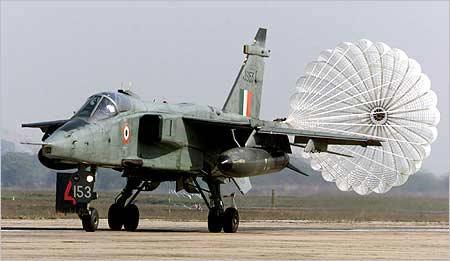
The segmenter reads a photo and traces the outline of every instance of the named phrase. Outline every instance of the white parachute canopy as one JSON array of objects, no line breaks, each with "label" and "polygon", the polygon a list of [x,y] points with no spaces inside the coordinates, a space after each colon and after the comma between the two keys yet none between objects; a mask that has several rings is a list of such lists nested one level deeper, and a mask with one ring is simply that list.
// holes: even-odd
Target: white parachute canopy
[{"label": "white parachute canopy", "polygon": [[437,102],[436,94],[430,89],[430,79],[421,70],[420,65],[399,49],[392,48],[381,42],[374,43],[364,39],[353,43],[342,43],[333,50],[323,51],[317,59],[306,66],[305,73],[297,82],[297,89],[290,101],[290,112],[286,122],[294,128],[332,132],[339,134],[352,134],[356,136],[383,140],[381,147],[370,146],[366,147],[337,145],[327,146],[330,151],[353,156],[347,157],[326,153],[300,153],[304,156],[311,158],[311,167],[321,171],[324,179],[335,183],[340,190],[346,191],[353,190],[359,194],[384,193],[394,186],[403,185],[409,177],[420,169],[422,162],[430,153],[430,144],[435,141],[437,134],[436,126],[441,118],[436,106]]}]

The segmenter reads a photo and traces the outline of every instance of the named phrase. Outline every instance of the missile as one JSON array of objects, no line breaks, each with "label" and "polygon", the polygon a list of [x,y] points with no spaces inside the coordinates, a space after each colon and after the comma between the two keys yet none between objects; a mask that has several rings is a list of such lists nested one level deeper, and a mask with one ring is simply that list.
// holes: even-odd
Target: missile
[{"label": "missile", "polygon": [[230,149],[224,152],[218,157],[217,166],[221,173],[230,177],[246,177],[266,174],[279,171],[286,167],[289,163],[289,156],[284,152],[269,152],[263,149],[255,148],[248,148],[236,148]]}]

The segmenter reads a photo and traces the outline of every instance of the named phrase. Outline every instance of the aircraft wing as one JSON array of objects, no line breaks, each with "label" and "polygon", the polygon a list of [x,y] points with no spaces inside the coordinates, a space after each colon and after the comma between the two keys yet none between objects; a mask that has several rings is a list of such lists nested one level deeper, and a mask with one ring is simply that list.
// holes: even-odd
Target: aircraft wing
[{"label": "aircraft wing", "polygon": [[186,122],[196,123],[197,125],[204,126],[217,126],[233,128],[251,128],[251,126],[250,122],[246,121],[239,121],[220,119],[208,119],[192,117],[187,116],[183,116],[183,120],[188,121]]},{"label": "aircraft wing", "polygon": [[[305,130],[274,126],[266,125],[256,127],[256,132],[258,133],[283,135],[294,136],[294,144],[306,144],[309,140],[313,140],[330,145],[348,145],[371,146],[381,146],[381,140],[362,137],[355,135],[338,134],[329,132],[322,132]],[[209,119],[183,116],[183,120],[194,123],[201,126],[218,126],[232,128],[245,128],[249,129],[253,128],[250,121],[236,121],[224,119]]]},{"label": "aircraft wing", "polygon": [[371,146],[381,146],[381,141],[376,139],[371,139],[354,135],[349,135],[321,132],[288,128],[275,127],[271,126],[262,126],[258,131],[258,133],[290,135],[294,136],[294,144],[306,144],[310,140],[315,140],[330,145],[348,145]]},{"label": "aircraft wing", "polygon": [[35,128],[40,128],[43,133],[45,133],[50,129],[55,129],[61,126],[69,120],[57,120],[55,121],[48,121],[42,122],[30,123],[22,124],[22,127]]}]

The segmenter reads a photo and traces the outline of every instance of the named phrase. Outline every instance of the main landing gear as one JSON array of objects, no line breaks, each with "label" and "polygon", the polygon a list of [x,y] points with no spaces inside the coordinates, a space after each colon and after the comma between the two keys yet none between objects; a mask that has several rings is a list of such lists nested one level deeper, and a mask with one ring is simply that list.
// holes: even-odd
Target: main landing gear
[{"label": "main landing gear", "polygon": [[[141,191],[150,191],[155,189],[160,183],[144,181],[138,179],[128,178],[127,183],[125,187],[122,191],[116,198],[115,202],[110,207],[108,211],[108,224],[111,230],[119,231],[122,230],[122,226],[126,231],[135,231],[139,224],[139,210],[137,206],[133,203],[135,199]],[[136,191],[133,195],[133,189],[136,189]]]},{"label": "main landing gear", "polygon": [[[224,233],[233,233],[237,232],[239,225],[239,215],[238,210],[234,207],[230,207],[224,210],[224,205],[221,197],[220,188],[220,183],[211,181],[207,182],[210,192],[210,202],[209,204],[202,190],[200,188],[199,190],[209,209],[208,218],[208,228],[209,232],[216,233],[221,232],[223,228]],[[195,184],[199,187],[198,183]]]},{"label": "main landing gear", "polygon": [[[83,229],[88,232],[92,232],[98,229],[99,222],[99,214],[97,210],[89,205],[91,201],[97,199],[97,194],[94,190],[94,186],[96,178],[96,166],[90,166],[80,165],[77,172],[73,173],[62,172],[57,174],[56,208],[57,212],[68,213],[77,213],[81,221]],[[239,214],[236,208],[233,199],[233,206],[225,209],[220,190],[220,181],[208,175],[204,179],[210,190],[202,189],[194,177],[191,181],[195,182],[195,186],[190,182],[182,184],[184,189],[193,193],[200,192],[203,199],[209,210],[208,215],[208,231],[215,233],[223,231],[227,233],[233,233],[237,232],[239,225]],[[134,201],[141,191],[151,191],[157,188],[160,182],[158,181],[146,181],[138,177],[128,176],[126,185],[110,207],[108,213],[108,224],[110,229],[118,231],[123,229],[127,231],[135,231],[139,224],[139,210]],[[209,200],[205,195],[205,191],[209,193]]]},{"label": "main landing gear", "polygon": [[239,225],[239,217],[238,210],[233,207],[228,207],[225,211],[221,211],[217,209],[211,209],[208,214],[208,228],[209,232],[216,233],[221,232],[223,228],[224,233],[233,233],[237,232]]},{"label": "main landing gear", "polygon": [[137,229],[139,222],[139,211],[138,207],[134,204],[130,204],[123,206],[117,203],[115,203],[110,206],[108,213],[108,223],[111,230],[121,231],[122,225],[126,231],[134,231]]}]

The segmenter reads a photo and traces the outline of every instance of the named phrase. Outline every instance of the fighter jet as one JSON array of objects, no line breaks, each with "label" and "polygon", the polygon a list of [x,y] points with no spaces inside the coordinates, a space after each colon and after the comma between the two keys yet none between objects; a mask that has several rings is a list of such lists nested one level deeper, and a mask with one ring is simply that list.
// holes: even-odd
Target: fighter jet
[{"label": "fighter jet", "polygon": [[94,190],[97,168],[109,168],[119,171],[127,181],[125,186],[115,199],[108,212],[108,225],[113,230],[135,231],[138,226],[140,213],[134,201],[140,192],[154,190],[163,182],[176,182],[176,189],[200,194],[208,208],[208,231],[234,233],[239,229],[239,214],[237,208],[232,206],[225,209],[220,186],[226,182],[233,182],[244,195],[251,187],[249,177],[277,172],[287,168],[302,174],[303,172],[290,163],[291,146],[299,146],[309,153],[336,153],[327,149],[329,145],[381,146],[381,141],[347,135],[292,129],[281,119],[270,121],[259,119],[264,70],[264,58],[270,57],[270,50],[266,49],[266,29],[259,28],[252,44],[244,45],[245,59],[222,108],[187,103],[145,102],[130,90],[122,90],[102,92],[90,96],[85,103],[70,119],[25,124],[21,127],[40,128],[44,134],[41,142],[29,143],[42,146],[37,156],[43,165],[54,170],[78,169],[75,173],[57,172],[56,210],[65,213],[78,213],[85,231],[96,231],[99,221],[98,211],[90,206],[90,202],[98,197]]}]

